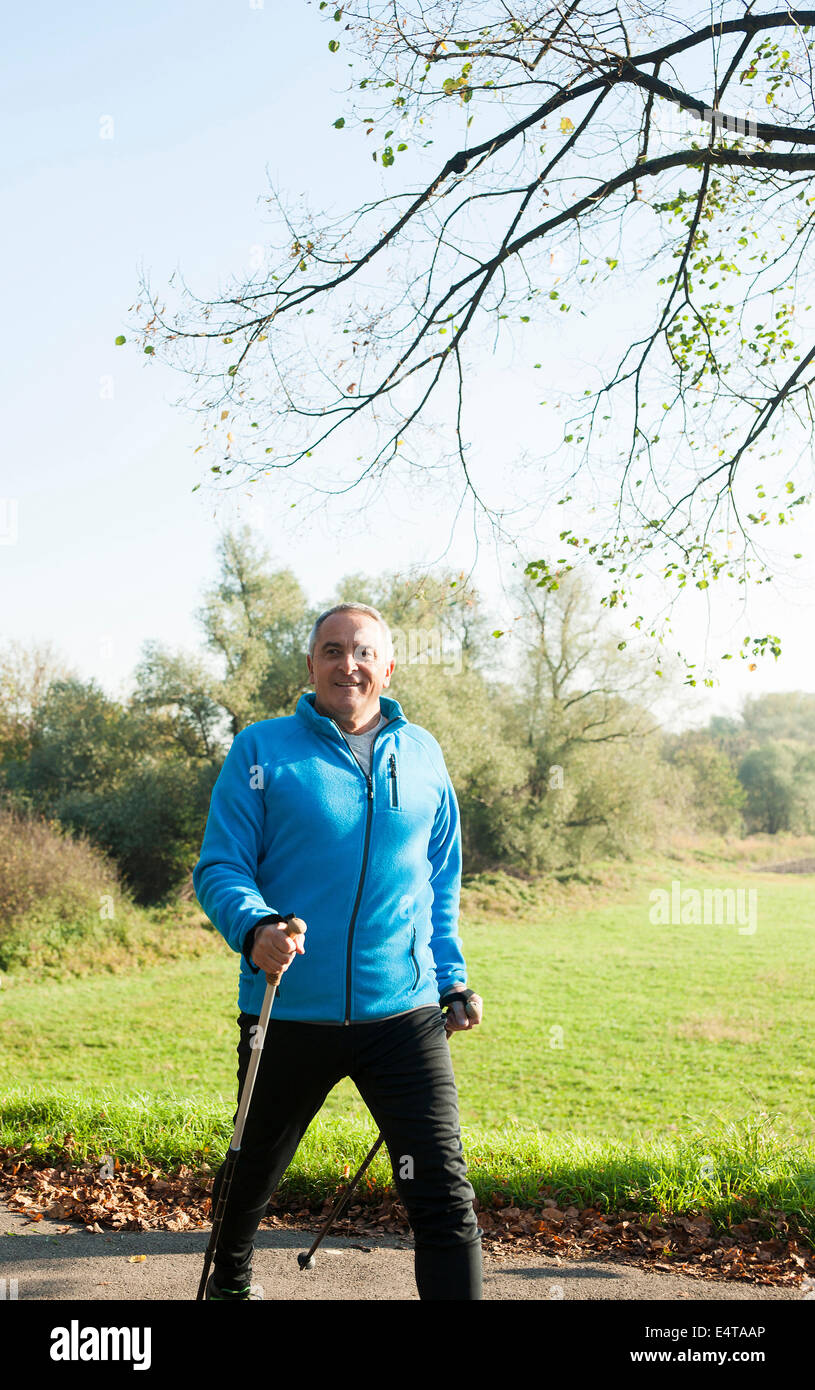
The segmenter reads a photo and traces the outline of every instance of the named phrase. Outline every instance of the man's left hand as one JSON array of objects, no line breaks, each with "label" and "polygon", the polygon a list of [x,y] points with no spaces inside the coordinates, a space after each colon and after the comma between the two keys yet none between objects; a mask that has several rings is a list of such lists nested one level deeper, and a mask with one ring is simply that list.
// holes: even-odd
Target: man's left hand
[{"label": "man's left hand", "polygon": [[445,1027],[448,1035],[453,1032],[469,1030],[481,1023],[483,1011],[483,1001],[476,993],[472,993],[466,1002],[453,1001],[448,1006],[445,1015]]}]

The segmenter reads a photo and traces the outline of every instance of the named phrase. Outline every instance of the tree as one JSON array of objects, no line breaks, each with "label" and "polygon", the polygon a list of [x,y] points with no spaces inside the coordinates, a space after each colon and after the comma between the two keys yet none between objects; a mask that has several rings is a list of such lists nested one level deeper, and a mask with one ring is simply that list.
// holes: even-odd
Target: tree
[{"label": "tree", "polygon": [[146,642],[134,674],[135,686],[132,705],[152,714],[158,735],[170,746],[191,759],[212,759],[220,749],[219,733],[224,721],[224,712],[211,693],[215,682],[201,660],[170,651],[157,642]]},{"label": "tree", "polygon": [[747,754],[740,764],[738,775],[746,793],[745,814],[749,830],[773,834],[783,831],[810,833],[815,825],[815,755],[809,749],[803,752],[783,743],[771,742]]},{"label": "tree", "polygon": [[115,859],[118,869],[137,901],[146,905],[172,897],[188,882],[199,853],[212,790],[219,770],[218,763],[174,757],[146,759],[123,768],[118,780],[67,792],[55,805],[60,823],[85,835]]},{"label": "tree", "polygon": [[24,794],[37,809],[49,815],[58,815],[59,801],[67,792],[93,790],[99,786],[114,787],[123,770],[149,750],[152,732],[147,722],[110,697],[94,682],[73,677],[50,682],[34,713],[30,752],[23,761],[8,760],[3,769],[5,784],[10,790]]},{"label": "tree", "polygon": [[691,784],[691,804],[693,820],[696,829],[721,834],[736,832],[741,828],[742,810],[746,801],[746,795],[727,754],[706,734],[695,731],[667,741],[671,764],[687,773]]},{"label": "tree", "polygon": [[557,588],[541,590],[527,577],[516,595],[522,614],[514,631],[524,650],[514,704],[514,719],[531,756],[529,797],[538,825],[564,851],[577,858],[588,850],[617,853],[648,839],[657,802],[669,800],[670,768],[660,767],[658,728],[653,709],[661,692],[645,653],[632,650],[614,629],[607,613],[599,624],[586,576],[573,571],[559,577]]},{"label": "tree", "polygon": [[[140,902],[155,901],[177,888],[191,872],[199,847],[219,762],[205,749],[212,736],[211,708],[191,700],[185,712],[183,690],[172,691],[179,703],[173,716],[160,699],[151,700],[159,662],[145,658],[141,665],[142,691],[127,705],[107,696],[95,683],[74,678],[50,681],[33,713],[29,749],[24,758],[0,757],[1,784],[13,802],[88,838],[115,858],[122,875]],[[193,725],[188,709],[197,708],[203,724]]]},{"label": "tree", "polygon": [[209,649],[222,659],[222,676],[211,684],[210,694],[229,714],[232,734],[237,734],[248,722],[292,713],[293,705],[308,681],[305,659],[308,637],[315,617],[297,579],[290,570],[269,571],[269,555],[255,543],[248,525],[236,531],[227,531],[219,544],[221,571],[217,584],[207,595],[199,615]]},{"label": "tree", "polygon": [[0,761],[23,760],[29,756],[37,723],[37,712],[45,699],[49,686],[53,681],[69,679],[72,674],[49,642],[26,645],[12,641],[7,643],[0,656]]},{"label": "tree", "polygon": [[760,744],[773,740],[787,740],[810,745],[815,744],[815,695],[804,692],[776,692],[746,699],[742,709],[743,726],[752,742]]},{"label": "tree", "polygon": [[[792,522],[807,495],[792,452],[808,446],[815,351],[809,313],[807,264],[814,221],[815,109],[810,32],[815,10],[780,7],[756,14],[754,0],[720,0],[694,11],[661,0],[596,3],[423,0],[407,12],[393,0],[363,0],[336,9],[323,3],[333,51],[351,55],[352,82],[335,128],[364,130],[375,161],[396,184],[403,166],[419,178],[336,218],[287,213],[278,197],[280,235],[267,266],[212,300],[198,300],[186,290],[171,314],[145,281],[135,322],[145,352],[184,365],[195,400],[210,415],[215,477],[296,477],[325,494],[446,465],[465,498],[506,536],[501,510],[486,504],[473,480],[470,416],[480,360],[530,323],[561,337],[571,317],[584,316],[580,341],[600,344],[577,392],[549,392],[542,431],[555,445],[534,455],[540,505],[563,507],[558,534],[527,570],[543,586],[582,554],[608,578],[602,600],[642,628],[654,579],[705,591],[715,579],[764,582],[771,577],[762,549],[766,527]],[[781,649],[777,635],[747,634],[736,651],[745,660]],[[335,481],[331,465],[343,438],[361,465]],[[426,464],[422,428],[438,417],[450,423]],[[609,304],[617,310],[611,344],[602,331]]]},{"label": "tree", "polygon": [[346,575],[340,582],[333,603],[363,601],[380,610],[391,628],[397,665],[394,680],[402,681],[407,667],[441,666],[448,670],[475,669],[482,670],[494,663],[495,653],[489,639],[495,627],[484,610],[481,598],[470,579],[461,572],[439,569],[428,573],[415,566],[407,572],[392,572],[375,579],[359,574]]}]

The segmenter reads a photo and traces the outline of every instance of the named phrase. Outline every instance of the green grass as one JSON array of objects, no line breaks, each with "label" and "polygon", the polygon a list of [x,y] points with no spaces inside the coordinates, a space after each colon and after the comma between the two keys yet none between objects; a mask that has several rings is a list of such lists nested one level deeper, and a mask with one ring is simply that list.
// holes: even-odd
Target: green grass
[{"label": "green grass", "polygon": [[[463,1126],[462,1134],[470,1177],[478,1199],[486,1206],[496,1192],[505,1200],[531,1206],[551,1196],[562,1205],[593,1206],[605,1211],[632,1210],[684,1213],[706,1211],[716,1227],[725,1228],[745,1215],[781,1210],[793,1215],[815,1245],[815,1144],[795,1145],[774,1131],[770,1118],[764,1115],[738,1125],[719,1122],[680,1137],[632,1143],[592,1139],[569,1133],[550,1135],[528,1126],[505,1125],[498,1131]],[[66,1131],[70,1131],[72,1161],[118,1159],[120,1163],[173,1171],[185,1164],[205,1173],[219,1166],[232,1134],[231,1120],[217,1100],[192,1102],[179,1096],[145,1094],[126,1097],[101,1091],[92,1098],[75,1092],[41,1092],[31,1088],[13,1088],[4,1095],[0,1145],[17,1145],[24,1134],[30,1146],[25,1158],[54,1161],[63,1156]],[[377,1135],[370,1121],[318,1117],[310,1125],[279,1191],[319,1202],[338,1187],[345,1164],[355,1171]],[[383,1150],[367,1172],[377,1191],[392,1185],[389,1160]]]},{"label": "green grass", "polygon": [[[775,1205],[790,1211],[815,1209],[811,1038],[815,1035],[815,959],[811,877],[765,873],[711,851],[628,866],[596,866],[569,883],[527,884],[495,874],[465,888],[463,933],[471,983],[486,999],[482,1028],[451,1042],[472,1179],[528,1195],[544,1186],[611,1207],[668,1204],[675,1210]],[[52,1134],[51,1149],[68,1128],[98,1153],[150,1158],[164,1166],[205,1160],[228,1144],[237,1086],[237,959],[224,945],[199,955],[56,983],[6,976],[0,995],[0,1086],[3,1144]],[[375,1133],[350,1080],[333,1090],[290,1171],[295,1180],[335,1183],[343,1162],[362,1158]],[[673,877],[686,887],[756,888],[757,931],[742,935],[736,925],[652,924],[650,890],[670,886]]]},{"label": "green grass", "polygon": [[[811,879],[752,874],[758,893],[758,925],[754,935],[740,935],[737,926],[658,926],[649,922],[649,884],[670,885],[670,876],[644,880],[623,903],[556,914],[548,921],[470,921],[462,927],[471,981],[485,997],[485,1019],[477,1034],[454,1037],[451,1044],[464,1123],[495,1129],[511,1119],[555,1134],[567,1129],[596,1137],[664,1137],[717,1115],[727,1120],[767,1111],[790,1136],[812,1132],[812,1038],[815,1033],[815,930],[811,922]],[[132,973],[6,985],[0,996],[0,1088],[13,1084],[158,1093],[167,1089],[202,1100],[219,1096],[231,1106],[236,1087],[236,957],[226,949],[146,967]],[[350,1082],[344,1082],[328,1097],[326,1114],[363,1117],[366,1109]],[[682,886],[746,882],[742,876],[681,877]]]}]

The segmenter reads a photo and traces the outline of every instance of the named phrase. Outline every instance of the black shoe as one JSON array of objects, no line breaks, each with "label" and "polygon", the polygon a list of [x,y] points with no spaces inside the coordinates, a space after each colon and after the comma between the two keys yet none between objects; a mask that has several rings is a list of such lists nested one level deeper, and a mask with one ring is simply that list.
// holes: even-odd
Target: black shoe
[{"label": "black shoe", "polygon": [[263,1290],[262,1285],[247,1283],[242,1286],[233,1288],[219,1286],[216,1281],[214,1272],[210,1277],[206,1287],[205,1296],[205,1301],[263,1301]]}]

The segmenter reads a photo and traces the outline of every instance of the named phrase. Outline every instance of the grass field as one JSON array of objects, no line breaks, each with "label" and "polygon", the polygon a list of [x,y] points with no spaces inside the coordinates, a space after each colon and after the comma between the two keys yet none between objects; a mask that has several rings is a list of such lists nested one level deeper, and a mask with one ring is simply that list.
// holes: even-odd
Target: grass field
[{"label": "grass field", "polygon": [[[776,1128],[804,1136],[813,1130],[812,1053],[815,1030],[815,939],[812,878],[753,873],[748,881],[757,891],[757,930],[748,936],[735,925],[660,925],[649,922],[649,887],[671,885],[663,873],[629,887],[625,901],[589,909],[555,911],[550,920],[466,920],[462,929],[470,977],[485,999],[485,1020],[478,1032],[451,1041],[465,1124],[493,1127],[512,1119],[553,1133],[569,1129],[593,1137],[659,1137],[718,1116],[728,1120],[763,1111],[774,1114]],[[212,949],[198,959],[178,960],[136,971],[48,983],[16,983],[4,989],[0,1006],[0,1087],[11,1085],[176,1094],[233,1101],[236,1083],[236,958],[217,937]],[[364,1115],[364,1106],[349,1081],[329,1096],[327,1114]],[[740,875],[676,875],[683,888],[746,882],[745,870]]]},{"label": "grass field", "polygon": [[[495,1174],[556,1172],[560,1186],[602,1179],[608,1197],[619,1177],[629,1197],[673,1190],[675,1200],[698,1199],[700,1155],[719,1156],[734,1181],[716,1185],[718,1194],[743,1190],[747,1170],[754,1191],[770,1183],[793,1209],[815,1207],[815,1148],[813,1144],[812,1040],[815,1035],[815,936],[812,876],[761,873],[745,862],[700,859],[698,855],[600,874],[594,883],[539,886],[486,881],[465,895],[462,931],[471,983],[486,999],[482,1028],[451,1041],[470,1164]],[[1,1143],[86,1125],[89,1148],[108,1153],[115,1144],[153,1149],[157,1159],[201,1156],[229,1140],[236,1085],[237,960],[217,936],[199,957],[54,983],[6,978],[0,999],[0,1090],[4,1095]],[[675,879],[682,889],[755,889],[753,925],[652,922],[652,889],[669,889]],[[331,1120],[347,1147],[365,1144],[367,1111],[348,1080],[333,1091],[313,1129],[323,1153]],[[302,1173],[314,1161],[302,1149]]]}]

